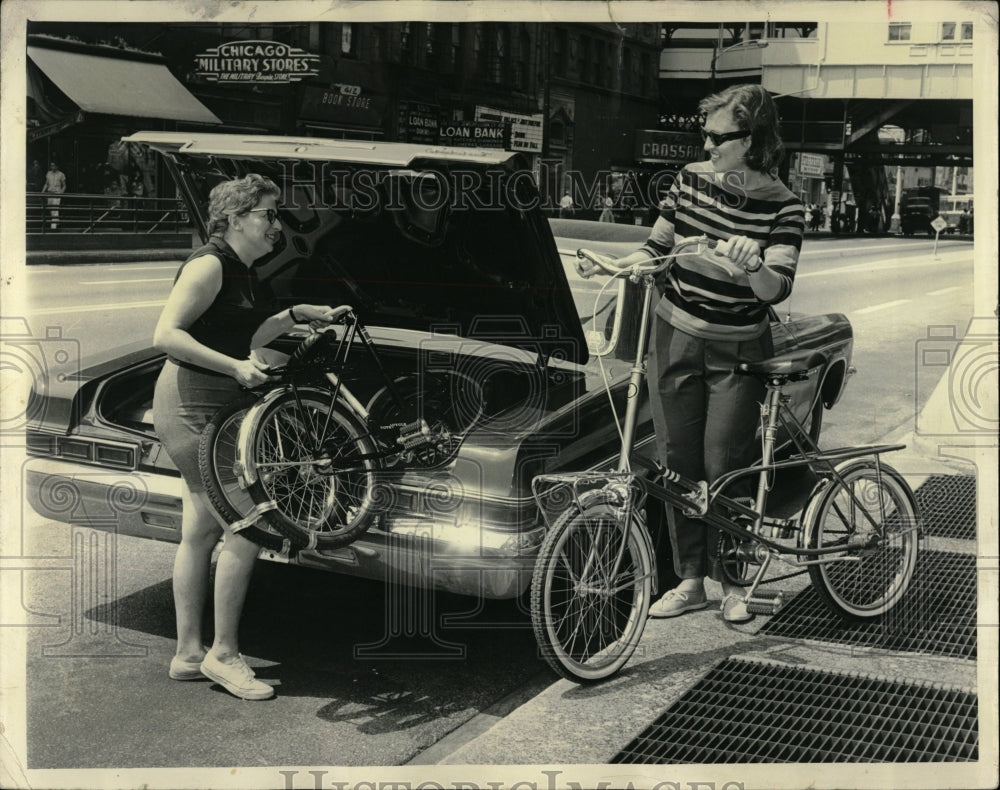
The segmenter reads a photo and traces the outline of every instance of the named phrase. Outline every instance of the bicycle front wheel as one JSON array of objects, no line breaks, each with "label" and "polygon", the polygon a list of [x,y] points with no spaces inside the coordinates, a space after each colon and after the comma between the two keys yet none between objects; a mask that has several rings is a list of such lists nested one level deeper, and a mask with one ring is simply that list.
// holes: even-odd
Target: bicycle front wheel
[{"label": "bicycle front wheel", "polygon": [[241,457],[247,460],[251,482],[249,492],[255,503],[266,507],[264,519],[299,548],[335,549],[353,542],[371,526],[378,514],[374,494],[378,452],[358,421],[338,404],[332,404],[329,392],[313,389],[287,390],[276,397],[253,408],[246,416],[247,429],[241,433]]},{"label": "bicycle front wheel", "polygon": [[866,459],[845,462],[836,468],[843,480],[842,487],[834,480],[816,494],[807,507],[804,522],[807,548],[840,548],[824,558],[832,560],[809,566],[811,581],[820,596],[833,611],[850,620],[861,620],[881,616],[898,604],[908,590],[917,567],[919,514],[914,495],[905,480],[891,466]]},{"label": "bicycle front wheel", "polygon": [[653,558],[640,516],[634,512],[628,523],[622,523],[620,509],[604,494],[599,494],[563,515],[546,535],[534,568],[531,589],[531,610],[534,633],[545,661],[561,676],[576,682],[590,683],[605,679],[617,673],[631,657],[643,633],[652,595]]}]

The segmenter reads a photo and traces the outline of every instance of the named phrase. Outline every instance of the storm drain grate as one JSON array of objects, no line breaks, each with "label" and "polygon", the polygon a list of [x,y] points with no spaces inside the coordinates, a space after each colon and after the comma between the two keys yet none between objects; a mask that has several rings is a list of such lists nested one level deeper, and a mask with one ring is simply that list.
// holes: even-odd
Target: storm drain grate
[{"label": "storm drain grate", "polygon": [[975,540],[977,519],[976,506],[976,478],[970,475],[931,475],[916,489],[915,494],[923,521],[925,535],[971,540]]},{"label": "storm drain grate", "polygon": [[765,662],[728,659],[719,664],[612,759],[611,763],[696,764],[714,763],[935,762],[961,762],[978,760],[978,701],[975,692],[822,671]]},{"label": "storm drain grate", "polygon": [[916,576],[904,600],[894,609],[882,617],[860,622],[847,622],[829,610],[811,586],[803,590],[761,628],[762,634],[797,639],[806,639],[893,650],[974,659],[977,653],[976,636],[976,561],[974,556],[948,552],[921,551]]}]

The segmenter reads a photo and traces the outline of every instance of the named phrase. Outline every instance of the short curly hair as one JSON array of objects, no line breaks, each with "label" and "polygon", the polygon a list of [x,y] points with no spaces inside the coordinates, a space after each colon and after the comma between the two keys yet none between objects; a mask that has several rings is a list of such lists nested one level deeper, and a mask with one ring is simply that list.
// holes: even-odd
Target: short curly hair
[{"label": "short curly hair", "polygon": [[272,196],[277,200],[281,193],[279,188],[271,179],[251,172],[242,178],[221,182],[212,188],[209,197],[209,234],[214,235],[221,234],[228,228],[230,216],[243,214],[257,206],[265,196]]},{"label": "short curly hair", "polygon": [[767,91],[759,85],[744,84],[729,87],[702,100],[699,105],[700,112],[707,115],[725,108],[730,109],[739,128],[751,132],[751,142],[745,156],[748,167],[759,172],[770,174],[776,171],[784,156],[784,146],[780,137],[780,123],[776,105]]}]

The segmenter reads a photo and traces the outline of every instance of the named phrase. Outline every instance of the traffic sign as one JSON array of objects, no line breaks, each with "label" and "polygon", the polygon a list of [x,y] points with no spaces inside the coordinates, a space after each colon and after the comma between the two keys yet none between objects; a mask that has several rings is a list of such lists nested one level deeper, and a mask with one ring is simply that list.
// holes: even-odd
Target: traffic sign
[{"label": "traffic sign", "polygon": [[946,220],[940,216],[938,216],[930,223],[933,230],[937,233],[944,231],[948,226],[948,224]]}]

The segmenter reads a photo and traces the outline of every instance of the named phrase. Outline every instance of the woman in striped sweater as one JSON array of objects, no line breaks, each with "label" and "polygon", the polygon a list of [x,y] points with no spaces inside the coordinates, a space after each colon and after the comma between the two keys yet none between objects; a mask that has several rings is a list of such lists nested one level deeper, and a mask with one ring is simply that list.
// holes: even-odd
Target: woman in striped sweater
[{"label": "woman in striped sweater", "polygon": [[[684,166],[660,208],[660,214],[643,248],[618,262],[620,266],[665,254],[682,238],[702,235],[730,242],[727,253],[708,252],[714,263],[697,256],[677,258],[667,274],[653,320],[647,375],[659,457],[672,470],[690,478],[712,481],[725,472],[751,464],[755,453],[755,433],[764,387],[755,377],[734,374],[738,362],[765,360],[773,351],[766,305],[787,299],[792,287],[804,229],[804,206],[774,175],[783,153],[775,104],[764,89],[755,85],[738,85],[704,99],[699,108],[706,118],[702,132],[709,160]],[[752,618],[741,599],[742,589],[725,582],[717,563],[718,531],[671,508],[668,520],[675,570],[682,582],[651,606],[651,617],[672,617],[707,605],[704,577],[723,582],[722,614],[728,622],[741,622]],[[727,490],[730,495],[751,493],[747,491]]]}]

